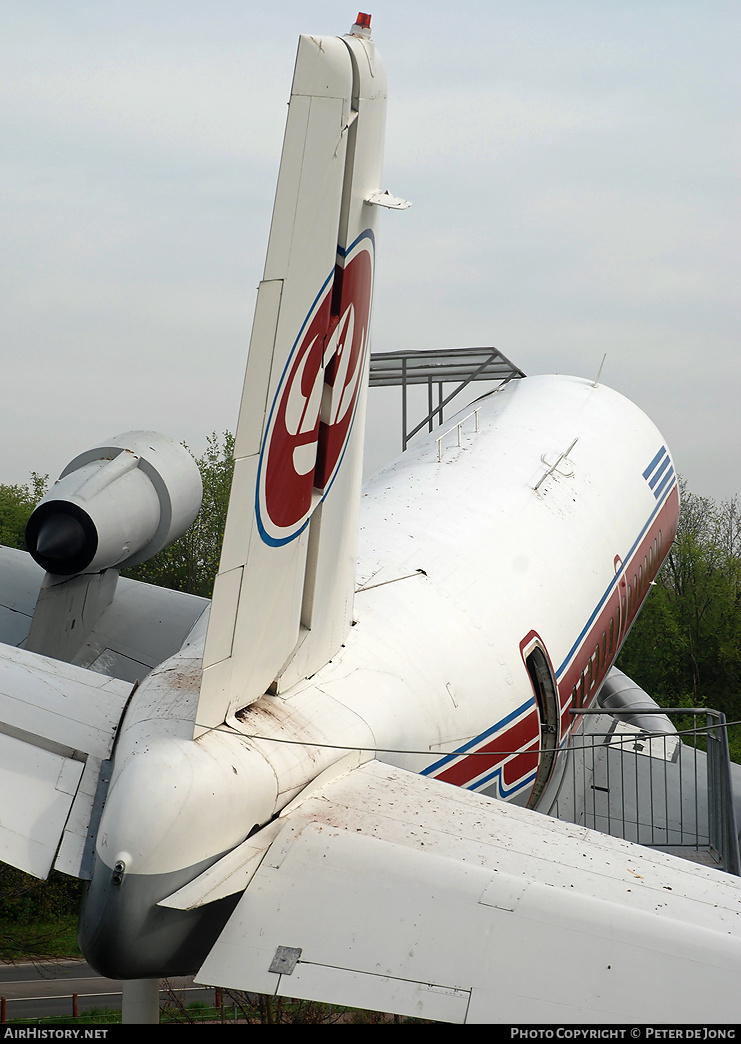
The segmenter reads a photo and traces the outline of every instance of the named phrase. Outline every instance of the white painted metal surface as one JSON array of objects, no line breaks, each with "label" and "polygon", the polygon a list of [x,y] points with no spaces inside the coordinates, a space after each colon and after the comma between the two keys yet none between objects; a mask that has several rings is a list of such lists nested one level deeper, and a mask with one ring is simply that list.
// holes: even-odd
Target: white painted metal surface
[{"label": "white painted metal surface", "polygon": [[83,764],[37,746],[24,743],[10,736],[0,734],[0,786],[3,792],[18,795],[18,799],[10,803],[0,826],[0,839],[6,861],[38,877],[46,877],[53,863],[58,844],[84,768]]},{"label": "white painted metal surface", "polygon": [[[471,796],[422,777],[373,763],[326,787],[284,818],[284,825],[197,978],[202,982],[384,1010],[446,1021],[484,1023],[693,1022],[703,1009],[719,1022],[736,1021],[735,983],[741,970],[741,887],[737,879],[506,804]],[[300,947],[299,963],[289,976],[268,970],[278,946]]]},{"label": "white painted metal surface", "polygon": [[4,860],[37,876],[46,878],[55,860],[61,842],[56,868],[78,875],[101,764],[111,753],[114,735],[131,685],[22,650],[0,647],[0,792],[3,796],[0,835]]},{"label": "white painted metal surface", "polygon": [[[122,713],[126,690],[71,667],[8,649],[0,711],[7,772],[29,783],[27,832],[18,846],[14,821],[0,839],[4,858],[21,858],[43,871],[66,828],[57,860],[76,873],[76,844],[89,821],[97,771],[118,727],[111,780],[96,836],[95,864],[80,919],[83,947],[100,969],[135,981],[202,967],[201,978],[248,990],[267,990],[460,1022],[701,1019],[705,1009],[725,1018],[741,963],[740,882],[548,819],[522,805],[553,806],[574,727],[570,710],[592,702],[675,535],[679,501],[671,459],[656,428],[634,405],[608,389],[578,378],[557,376],[519,380],[480,401],[475,431],[466,426],[439,459],[434,435],[415,446],[360,493],[361,444],[378,208],[363,202],[379,191],[386,79],[364,22],[346,39],[301,37],[264,278],[260,288],[236,445],[235,480],[205,650],[203,626],[146,677]],[[302,951],[293,969],[270,971],[279,947]],[[644,990],[659,963],[674,987]],[[540,756],[547,737],[559,755]]]},{"label": "white painted metal surface", "polygon": [[[648,459],[661,438],[641,411],[611,390],[572,378],[552,377],[519,382],[481,402],[480,431],[466,435],[463,446],[438,462],[434,436],[376,479],[363,500],[356,621],[339,653],[314,676],[279,695],[265,695],[229,719],[229,729],[208,732],[193,745],[178,741],[176,763],[169,740],[175,716],[167,691],[190,700],[177,711],[179,737],[185,737],[199,679],[195,664],[183,675],[175,658],[144,682],[132,703],[131,716],[142,705],[151,708],[135,728],[132,717],[118,744],[117,769],[104,819],[108,844],[130,853],[139,824],[137,810],[158,771],[157,737],[162,735],[167,784],[151,822],[152,845],[163,823],[180,814],[181,803],[168,798],[180,772],[203,781],[204,803],[195,801],[190,812],[199,829],[168,833],[168,844],[146,865],[171,873],[240,844],[254,823],[264,823],[350,750],[357,749],[415,771],[526,804],[538,773],[539,713],[523,654],[534,633],[550,656],[559,690],[562,750],[566,749],[574,721],[569,714],[582,673],[593,658],[592,634],[603,612],[620,614],[614,557],[628,565],[665,516],[664,551],[676,520],[667,501],[658,505],[634,460]],[[537,494],[532,488],[545,467],[540,460],[543,448],[569,444],[575,424],[580,433],[569,478],[554,472]],[[612,481],[605,483],[603,462],[615,427],[630,433],[624,456],[611,452]],[[617,651],[617,638],[584,698],[589,699]],[[548,807],[560,779],[557,771],[539,807]],[[270,785],[252,783],[266,771]],[[222,798],[211,806],[209,794],[222,792]],[[146,745],[149,765],[137,756]]]},{"label": "white painted metal surface", "polygon": [[363,35],[343,38],[300,37],[263,283],[260,287],[236,441],[234,482],[206,650],[196,733],[219,724],[225,716],[259,697],[271,684],[282,689],[320,668],[337,650],[350,626],[356,555],[357,505],[360,485],[377,208],[362,205],[365,198],[380,188],[386,85],[384,70],[372,41]]},{"label": "white painted metal surface", "polygon": [[381,206],[390,209],[406,210],[412,206],[412,202],[393,196],[387,189],[386,191],[374,193],[365,199],[366,204]]},{"label": "white painted metal surface", "polygon": [[103,445],[92,448],[70,462],[34,511],[28,528],[32,531],[36,517],[48,515],[60,502],[74,506],[78,513],[87,517],[95,535],[91,556],[77,569],[58,569],[67,575],[81,571],[95,573],[111,567],[126,568],[146,560],[181,536],[195,519],[201,503],[202,485],[199,471],[190,453],[174,440],[153,431],[133,431],[111,438]]}]

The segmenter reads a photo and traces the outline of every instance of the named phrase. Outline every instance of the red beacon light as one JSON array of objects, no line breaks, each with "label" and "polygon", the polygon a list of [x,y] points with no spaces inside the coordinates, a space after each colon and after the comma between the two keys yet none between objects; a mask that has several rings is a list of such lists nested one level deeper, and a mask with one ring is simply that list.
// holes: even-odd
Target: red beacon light
[{"label": "red beacon light", "polygon": [[370,24],[371,22],[371,15],[359,11],[356,21],[351,30],[350,35],[363,37],[367,39],[370,38],[371,32]]}]

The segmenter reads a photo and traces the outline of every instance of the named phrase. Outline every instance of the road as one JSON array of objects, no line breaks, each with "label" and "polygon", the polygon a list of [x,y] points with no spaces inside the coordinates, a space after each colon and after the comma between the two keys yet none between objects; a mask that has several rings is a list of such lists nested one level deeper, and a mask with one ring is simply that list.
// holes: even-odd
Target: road
[{"label": "road", "polygon": [[[107,1008],[121,1010],[121,981],[102,978],[83,961],[61,960],[0,965],[0,996],[6,999],[6,1020],[25,1018],[41,1018],[53,1015],[73,1016],[73,994],[78,994],[78,1012]],[[194,986],[190,976],[168,980],[170,986],[186,1004],[196,1000],[214,1004],[214,990]],[[166,992],[162,992],[161,999],[166,998]]]}]

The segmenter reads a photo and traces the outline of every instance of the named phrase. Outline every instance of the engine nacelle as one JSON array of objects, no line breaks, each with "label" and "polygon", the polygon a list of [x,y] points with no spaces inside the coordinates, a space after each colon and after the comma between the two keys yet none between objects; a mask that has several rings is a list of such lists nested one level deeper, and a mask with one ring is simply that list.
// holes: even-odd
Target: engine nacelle
[{"label": "engine nacelle", "polygon": [[196,463],[184,447],[159,433],[136,431],[114,437],[106,445],[92,448],[71,461],[31,515],[26,530],[26,544],[34,560],[49,573],[68,576],[84,572],[93,573],[113,567],[122,569],[147,560],[182,535],[197,516],[202,497],[202,482]]}]

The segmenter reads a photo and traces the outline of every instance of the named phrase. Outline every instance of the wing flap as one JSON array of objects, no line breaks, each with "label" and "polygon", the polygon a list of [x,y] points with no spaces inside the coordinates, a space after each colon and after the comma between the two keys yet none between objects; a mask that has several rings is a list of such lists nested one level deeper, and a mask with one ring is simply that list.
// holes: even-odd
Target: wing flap
[{"label": "wing flap", "polygon": [[[741,882],[730,876],[377,763],[370,763],[331,783],[285,817],[285,827],[267,853],[196,979],[200,982],[460,1022],[570,1021],[588,1022],[700,1020],[711,1009],[718,1020],[734,1018],[735,983],[741,968]],[[293,972],[270,970],[280,946],[301,950]]]},{"label": "wing flap", "polygon": [[38,654],[0,645],[0,730],[26,736],[34,743],[46,742],[56,749],[76,750],[106,758],[110,752],[113,733],[118,722],[123,705],[131,690],[131,684]]},{"label": "wing flap", "polygon": [[102,811],[102,806],[110,777],[111,762],[89,755],[85,762],[81,779],[64,830],[54,864],[54,868],[62,872],[85,879],[89,879],[92,867],[92,849],[94,838],[92,829],[97,798],[98,812]]},{"label": "wing flap", "polygon": [[466,1023],[471,996],[469,991],[446,988],[429,983],[323,966],[300,962],[290,979],[284,975],[289,995],[298,999],[317,999],[321,996],[326,1003],[336,1003],[336,996],[353,997],[349,1006],[376,1011],[379,992],[386,998],[386,1009],[399,1013],[413,1013],[430,1020],[453,1023]]}]

